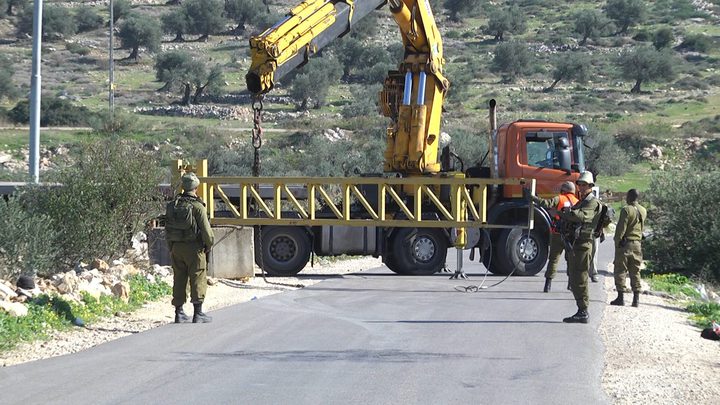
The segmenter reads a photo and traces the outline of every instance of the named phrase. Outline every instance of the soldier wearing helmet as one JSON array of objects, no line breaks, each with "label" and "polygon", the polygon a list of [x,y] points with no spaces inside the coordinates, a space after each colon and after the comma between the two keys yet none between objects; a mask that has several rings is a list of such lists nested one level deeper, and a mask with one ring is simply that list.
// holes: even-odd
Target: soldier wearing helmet
[{"label": "soldier wearing helmet", "polygon": [[567,181],[561,184],[560,194],[550,199],[542,199],[532,195],[534,203],[547,209],[553,217],[553,222],[551,228],[548,265],[545,274],[545,283],[543,291],[547,293],[550,292],[552,281],[556,274],[561,255],[565,250],[565,259],[569,264],[569,253],[565,248],[560,231],[560,211],[566,207],[572,207],[579,201],[575,194],[575,185],[571,182]]},{"label": "soldier wearing helmet", "polygon": [[191,319],[184,313],[183,306],[187,298],[186,290],[189,280],[190,286],[190,298],[194,308],[193,323],[204,323],[211,322],[212,318],[201,311],[207,288],[207,256],[214,242],[214,236],[206,213],[205,204],[196,194],[200,181],[194,173],[188,173],[182,176],[182,187],[184,192],[167,204],[165,229],[167,241],[170,249],[173,272],[173,296],[172,303],[175,308],[175,323],[182,323],[187,322]]},{"label": "soldier wearing helmet", "polygon": [[591,265],[593,246],[593,233],[600,219],[601,208],[600,203],[592,192],[594,181],[592,173],[585,171],[580,176],[576,182],[578,192],[579,202],[570,208],[563,208],[560,213],[561,219],[574,226],[574,241],[568,269],[571,289],[578,309],[576,314],[562,320],[567,323],[587,323],[589,318],[588,309],[589,304],[588,283],[588,275]]}]

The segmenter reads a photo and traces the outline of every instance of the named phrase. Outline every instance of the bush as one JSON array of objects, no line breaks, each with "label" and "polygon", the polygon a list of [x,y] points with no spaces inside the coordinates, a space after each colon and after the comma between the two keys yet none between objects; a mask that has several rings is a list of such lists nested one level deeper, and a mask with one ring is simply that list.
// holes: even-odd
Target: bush
[{"label": "bush", "polygon": [[54,245],[56,235],[53,226],[52,220],[44,214],[33,215],[25,210],[18,198],[12,197],[6,202],[0,198],[0,232],[3,236],[0,240],[0,279],[8,280],[22,274],[47,276],[53,274],[55,269],[55,249]]},{"label": "bush", "polygon": [[513,41],[501,43],[495,47],[495,55],[492,62],[491,69],[493,71],[502,73],[503,78],[503,82],[512,82],[517,77],[527,73],[533,64],[533,56],[528,49],[527,45],[524,43]]},{"label": "bush", "polygon": [[47,177],[63,186],[52,188],[46,186],[35,188],[24,194],[24,200],[32,214],[50,216],[58,236],[57,251],[59,261],[66,266],[74,266],[78,261],[99,258],[109,260],[121,256],[130,245],[131,236],[144,228],[146,220],[157,215],[161,208],[161,197],[156,188],[162,178],[158,163],[151,154],[140,151],[136,145],[113,138],[84,146],[74,165],[62,169],[54,176]]},{"label": "bush", "polygon": [[14,73],[14,69],[12,64],[9,59],[2,55],[0,55],[0,102],[5,98],[10,99],[14,99],[17,95],[17,88],[12,78]]},{"label": "bush", "polygon": [[[58,39],[75,34],[78,30],[72,15],[66,7],[58,6],[45,6],[43,10],[42,19],[42,36],[51,39]],[[33,6],[30,4],[24,8],[23,13],[18,22],[18,30],[20,34],[24,33],[32,35],[33,27]]]},{"label": "bush", "polygon": [[98,14],[93,7],[84,6],[77,9],[75,16],[75,22],[77,26],[77,31],[82,33],[83,32],[87,32],[102,27],[104,23],[103,17]]},{"label": "bush", "polygon": [[588,137],[594,145],[585,149],[587,169],[597,175],[616,176],[622,175],[626,172],[629,165],[629,158],[624,149],[619,146],[613,136],[605,132],[591,129]]},{"label": "bush", "polygon": [[655,234],[654,238],[646,242],[646,253],[648,258],[653,261],[655,269],[659,272],[679,272],[718,282],[720,277],[720,229],[713,220],[720,215],[720,206],[714,201],[720,190],[720,171],[702,171],[685,170],[664,173],[653,178],[648,192],[645,198],[649,201],[653,209],[649,219]]},{"label": "bush", "polygon": [[[69,100],[52,97],[41,97],[41,109],[40,126],[85,126],[90,124],[94,118],[94,114],[84,107],[73,105]],[[30,119],[29,100],[21,100],[9,113],[10,120],[18,124],[28,124]]]},{"label": "bush", "polygon": [[91,50],[89,47],[84,46],[79,43],[75,42],[66,42],[66,48],[70,53],[82,56],[86,56],[86,55],[90,54]]},{"label": "bush", "polygon": [[691,34],[686,37],[678,47],[681,50],[692,51],[706,53],[710,51],[713,47],[713,42],[712,38],[706,35],[702,34]]}]

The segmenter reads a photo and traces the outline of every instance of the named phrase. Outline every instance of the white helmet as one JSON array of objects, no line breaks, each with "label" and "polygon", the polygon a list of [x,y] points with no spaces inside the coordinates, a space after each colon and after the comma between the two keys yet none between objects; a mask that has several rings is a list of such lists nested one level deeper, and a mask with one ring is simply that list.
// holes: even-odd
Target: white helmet
[{"label": "white helmet", "polygon": [[588,171],[584,171],[580,176],[576,182],[584,182],[592,186],[594,186],[594,180],[593,175],[592,173]]}]

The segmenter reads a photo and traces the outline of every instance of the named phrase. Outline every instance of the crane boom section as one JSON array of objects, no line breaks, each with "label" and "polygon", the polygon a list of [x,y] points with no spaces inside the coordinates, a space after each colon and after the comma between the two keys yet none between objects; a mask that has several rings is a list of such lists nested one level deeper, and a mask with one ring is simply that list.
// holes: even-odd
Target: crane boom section
[{"label": "crane boom section", "polygon": [[438,153],[442,107],[449,82],[443,75],[444,57],[441,37],[428,0],[306,0],[290,11],[284,19],[261,34],[250,38],[251,66],[246,78],[248,90],[255,94],[264,94],[271,90],[277,81],[332,41],[348,32],[356,22],[368,15],[371,11],[387,3],[400,30],[405,50],[404,58],[397,71],[389,71],[380,96],[380,111],[393,121],[388,128],[384,164],[384,172],[398,172],[409,175],[431,174],[439,172]]},{"label": "crane boom section", "polygon": [[283,76],[304,63],[313,55],[337,38],[348,32],[355,23],[386,2],[386,0],[305,0],[289,12],[285,18],[261,34],[250,38],[251,66],[246,78],[247,89],[253,94],[264,94],[271,90]]}]

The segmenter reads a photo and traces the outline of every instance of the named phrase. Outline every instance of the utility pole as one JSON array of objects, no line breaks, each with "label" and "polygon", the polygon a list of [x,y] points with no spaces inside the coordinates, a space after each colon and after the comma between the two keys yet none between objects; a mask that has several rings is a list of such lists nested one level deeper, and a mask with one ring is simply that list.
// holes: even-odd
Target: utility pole
[{"label": "utility pole", "polygon": [[110,0],[109,3],[110,10],[109,35],[109,107],[110,123],[113,133],[114,131],[114,53],[114,4],[113,0]]},{"label": "utility pole", "polygon": [[39,133],[40,127],[41,83],[41,54],[42,32],[42,18],[43,0],[34,0],[33,25],[32,71],[31,82],[30,109],[29,170],[31,179],[35,184],[39,183],[39,151],[40,137]]}]

